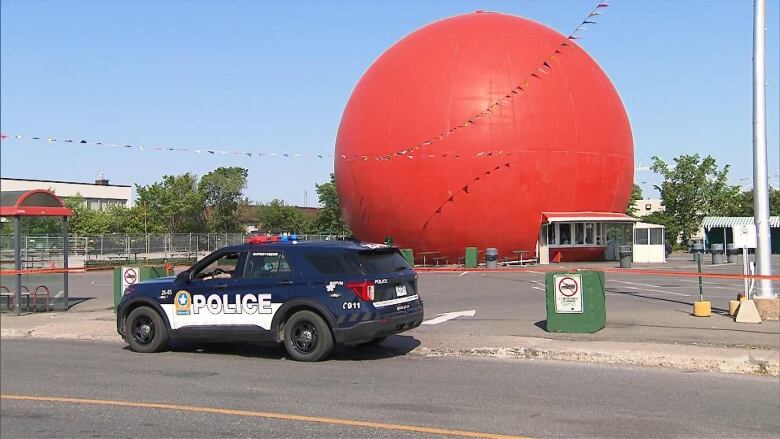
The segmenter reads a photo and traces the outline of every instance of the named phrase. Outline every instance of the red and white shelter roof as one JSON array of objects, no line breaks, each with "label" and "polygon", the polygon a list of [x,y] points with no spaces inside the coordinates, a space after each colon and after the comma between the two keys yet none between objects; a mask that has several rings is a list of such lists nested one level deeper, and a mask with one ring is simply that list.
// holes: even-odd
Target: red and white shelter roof
[{"label": "red and white shelter roof", "polygon": [[66,207],[60,198],[50,191],[42,190],[18,191],[4,191],[0,192],[0,216],[5,217],[28,216],[72,216],[72,210]]}]

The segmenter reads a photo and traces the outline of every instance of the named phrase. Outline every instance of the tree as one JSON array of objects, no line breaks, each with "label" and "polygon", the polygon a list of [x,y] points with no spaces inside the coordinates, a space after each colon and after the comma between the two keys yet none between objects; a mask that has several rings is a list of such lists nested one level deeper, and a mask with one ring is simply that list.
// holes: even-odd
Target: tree
[{"label": "tree", "polygon": [[671,166],[656,156],[653,157],[652,171],[660,174],[665,178],[660,186],[654,186],[660,192],[665,211],[667,231],[673,240],[679,235],[685,244],[699,229],[703,215],[721,215],[736,204],[739,193],[738,187],[726,184],[730,165],[719,168],[714,157],[708,156],[702,159],[697,153],[693,155],[682,155],[674,159],[675,165]]},{"label": "tree", "polygon": [[632,216],[636,217],[637,210],[635,206],[635,203],[643,198],[643,196],[641,188],[638,184],[634,183],[630,199],[626,210],[626,214]]},{"label": "tree", "polygon": [[[730,207],[725,216],[754,216],[754,193],[752,189],[751,190],[742,192],[735,197],[735,201]],[[780,189],[769,188],[770,215],[775,216],[780,214]]]},{"label": "tree", "polygon": [[325,232],[331,232],[341,234],[351,234],[349,228],[346,224],[342,215],[335,183],[335,175],[331,173],[329,182],[321,184],[315,185],[319,200],[319,202],[322,206],[314,223],[315,227],[318,231]]},{"label": "tree", "polygon": [[205,208],[204,197],[199,189],[197,175],[186,173],[176,176],[164,175],[162,181],[146,186],[136,185],[137,196],[136,207],[141,210],[135,213],[147,222],[145,229],[172,233],[181,232],[197,232],[203,230],[203,217]]},{"label": "tree", "polygon": [[283,200],[274,199],[270,203],[258,205],[258,219],[261,225],[262,229],[267,231],[276,230],[298,233],[308,232],[311,227],[311,222],[302,212],[293,206],[287,205]]},{"label": "tree", "polygon": [[207,222],[210,230],[217,232],[241,232],[240,217],[240,207],[249,204],[243,194],[247,182],[248,170],[240,167],[220,167],[202,177],[198,186],[198,190],[203,199],[208,210],[207,217]]}]

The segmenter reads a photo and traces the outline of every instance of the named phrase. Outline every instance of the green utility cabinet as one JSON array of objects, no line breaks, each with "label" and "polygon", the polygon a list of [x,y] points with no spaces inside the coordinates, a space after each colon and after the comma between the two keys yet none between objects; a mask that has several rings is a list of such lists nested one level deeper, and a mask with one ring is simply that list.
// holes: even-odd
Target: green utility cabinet
[{"label": "green utility cabinet", "polygon": [[143,281],[168,276],[168,274],[163,266],[124,266],[114,268],[114,306],[115,310],[120,302],[126,287]]},{"label": "green utility cabinet", "polygon": [[575,272],[548,272],[545,277],[546,297],[546,309],[547,313],[546,330],[550,332],[583,333],[596,333],[605,327],[606,321],[605,295],[604,290],[605,281],[603,272],[595,271],[577,271]]},{"label": "green utility cabinet", "polygon": [[464,264],[465,268],[476,268],[478,265],[478,251],[477,247],[466,247],[465,251],[465,255]]},{"label": "green utility cabinet", "polygon": [[406,260],[408,264],[412,267],[414,267],[414,256],[413,249],[400,249],[400,251],[402,255]]}]

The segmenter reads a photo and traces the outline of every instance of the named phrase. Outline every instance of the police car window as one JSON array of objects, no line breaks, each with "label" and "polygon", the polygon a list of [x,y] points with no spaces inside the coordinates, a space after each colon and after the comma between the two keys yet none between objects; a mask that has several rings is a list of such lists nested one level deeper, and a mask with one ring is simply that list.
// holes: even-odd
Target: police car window
[{"label": "police car window", "polygon": [[357,260],[364,274],[369,275],[376,275],[391,272],[401,271],[410,268],[404,257],[395,249],[383,249],[381,250],[366,250],[358,252],[357,256]]},{"label": "police car window", "polygon": [[258,278],[281,277],[291,274],[291,269],[283,253],[273,252],[250,252],[247,257],[247,261],[245,265],[243,278]]},{"label": "police car window", "polygon": [[333,253],[313,253],[307,252],[304,256],[307,261],[321,274],[328,275],[356,275],[361,273],[357,263],[350,259],[345,259],[341,254]]},{"label": "police car window", "polygon": [[240,252],[232,252],[223,254],[223,255],[195,273],[194,278],[203,280],[220,279],[225,279],[237,277],[236,268],[239,261]]}]

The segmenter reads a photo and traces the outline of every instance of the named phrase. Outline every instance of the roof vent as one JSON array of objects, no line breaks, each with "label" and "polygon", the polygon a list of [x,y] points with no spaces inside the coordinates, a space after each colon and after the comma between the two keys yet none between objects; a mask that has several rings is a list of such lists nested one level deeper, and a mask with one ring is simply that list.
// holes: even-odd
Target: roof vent
[{"label": "roof vent", "polygon": [[108,186],[109,185],[109,181],[102,172],[101,172],[98,177],[95,181],[95,184],[98,185]]}]

